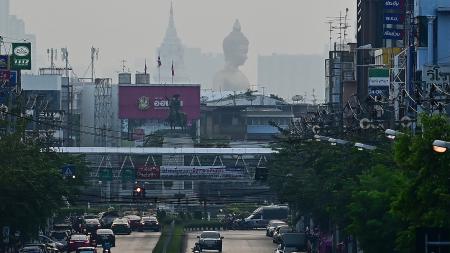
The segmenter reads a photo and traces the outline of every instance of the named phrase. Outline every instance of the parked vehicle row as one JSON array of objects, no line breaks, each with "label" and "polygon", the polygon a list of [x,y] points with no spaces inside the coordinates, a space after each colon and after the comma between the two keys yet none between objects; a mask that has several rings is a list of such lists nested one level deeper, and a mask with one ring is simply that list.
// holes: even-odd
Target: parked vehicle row
[{"label": "parked vehicle row", "polygon": [[277,246],[273,253],[287,253],[302,252],[307,251],[307,241],[306,234],[297,232],[292,228],[285,222],[280,220],[272,220],[268,222],[266,229],[266,236],[272,237],[273,243],[277,244]]}]

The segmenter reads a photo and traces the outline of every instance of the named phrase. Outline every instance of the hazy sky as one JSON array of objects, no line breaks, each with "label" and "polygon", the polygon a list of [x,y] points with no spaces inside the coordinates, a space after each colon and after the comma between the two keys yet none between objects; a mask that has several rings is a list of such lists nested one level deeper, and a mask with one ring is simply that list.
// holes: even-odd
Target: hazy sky
[{"label": "hazy sky", "polygon": [[[151,68],[155,65],[155,50],[161,43],[167,26],[170,4],[170,0],[11,0],[11,14],[17,15],[26,22],[26,32],[36,34],[39,52],[46,61],[45,49],[51,47],[58,48],[66,46],[69,48],[71,62],[79,76],[83,75],[89,64],[90,45],[100,48],[100,58],[97,67],[99,76],[115,77],[114,71],[121,70],[121,60],[126,59],[132,72],[136,72],[136,65],[142,64],[145,56]],[[338,16],[340,11],[345,12],[345,8],[349,8],[352,29],[354,25],[356,0],[174,0],[175,21],[179,36],[186,47],[200,47],[205,52],[222,52],[222,40],[230,32],[235,19],[240,19],[243,31],[249,39],[250,43],[249,59],[243,69],[252,83],[256,83],[257,56],[275,53],[302,54],[323,54],[328,43],[328,25],[325,17]],[[350,38],[355,38],[352,31]]]}]

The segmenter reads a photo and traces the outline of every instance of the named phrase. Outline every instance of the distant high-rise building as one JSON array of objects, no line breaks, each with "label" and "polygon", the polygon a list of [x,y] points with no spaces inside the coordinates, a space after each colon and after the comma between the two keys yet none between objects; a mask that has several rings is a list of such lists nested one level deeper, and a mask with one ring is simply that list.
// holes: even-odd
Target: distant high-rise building
[{"label": "distant high-rise building", "polygon": [[[258,90],[262,92],[264,88],[264,93],[272,93],[289,100],[295,95],[300,95],[304,96],[306,92],[310,97],[314,88],[317,91],[322,91],[324,84],[323,76],[322,74],[324,70],[323,57],[319,55],[299,55],[273,54],[266,56],[258,56]],[[323,95],[318,98],[323,100]]]},{"label": "distant high-rise building", "polygon": [[184,51],[185,49],[178,35],[176,30],[174,18],[173,5],[171,5],[170,11],[169,22],[163,42],[157,50],[156,55],[160,57],[161,63],[161,67],[157,71],[154,76],[154,80],[157,82],[165,83],[169,84],[172,83],[172,77],[174,83],[186,83],[190,81],[186,71],[184,59]]},{"label": "distant high-rise building", "polygon": [[189,74],[191,81],[195,83],[202,83],[202,89],[213,89],[213,80],[214,76],[223,66],[224,58],[223,54],[203,53],[200,48],[185,48],[185,59],[186,69]]},{"label": "distant high-rise building", "polygon": [[27,41],[32,43],[32,71],[35,72],[37,64],[36,63],[36,38],[34,34],[27,34],[25,30],[25,24],[23,20],[14,15],[10,15],[9,5],[9,0],[0,0],[0,36],[2,36],[6,42],[20,42]]}]

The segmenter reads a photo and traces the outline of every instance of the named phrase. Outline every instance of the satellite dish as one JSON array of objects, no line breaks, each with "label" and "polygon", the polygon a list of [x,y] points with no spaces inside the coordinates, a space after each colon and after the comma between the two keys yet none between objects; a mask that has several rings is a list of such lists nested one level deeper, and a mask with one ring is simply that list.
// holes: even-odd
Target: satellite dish
[{"label": "satellite dish", "polygon": [[402,117],[400,121],[401,121],[401,125],[406,128],[411,126],[411,122],[412,122],[411,118],[407,116],[403,116],[405,117]]},{"label": "satellite dish", "polygon": [[360,127],[363,129],[369,129],[371,124],[371,121],[369,120],[370,119],[364,118],[360,120]]},{"label": "satellite dish", "polygon": [[319,125],[314,125],[312,128],[313,133],[315,134],[319,134],[320,133],[320,129],[321,129]]}]

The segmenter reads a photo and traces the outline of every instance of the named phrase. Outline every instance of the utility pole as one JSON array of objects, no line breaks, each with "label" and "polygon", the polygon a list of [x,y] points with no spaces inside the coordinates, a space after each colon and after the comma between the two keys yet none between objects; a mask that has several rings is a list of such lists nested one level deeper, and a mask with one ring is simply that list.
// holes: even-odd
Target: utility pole
[{"label": "utility pole", "polygon": [[67,138],[64,146],[71,146],[72,144],[71,134],[71,130],[72,102],[72,92],[70,83],[69,70],[68,62],[69,60],[69,56],[68,49],[66,48],[61,48],[62,58],[65,62],[65,73],[67,88],[67,110],[66,115],[67,113],[66,124]]}]

